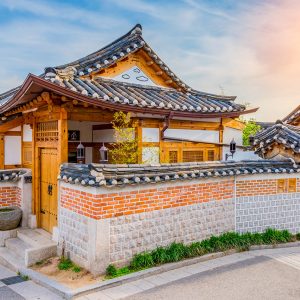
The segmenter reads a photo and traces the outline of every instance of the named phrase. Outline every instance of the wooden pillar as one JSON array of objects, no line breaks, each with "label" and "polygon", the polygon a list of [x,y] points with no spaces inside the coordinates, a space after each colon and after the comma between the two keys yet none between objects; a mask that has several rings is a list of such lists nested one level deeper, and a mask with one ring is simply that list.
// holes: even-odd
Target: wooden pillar
[{"label": "wooden pillar", "polygon": [[136,128],[135,129],[136,138],[137,142],[138,150],[138,163],[142,164],[142,150],[143,146],[142,137],[142,122],[139,120],[137,124],[138,124]]},{"label": "wooden pillar", "polygon": [[[224,127],[223,125],[222,118],[221,121],[219,128],[219,143],[222,144],[223,144]],[[223,147],[221,144],[219,147],[219,160],[222,160],[223,154]]]},{"label": "wooden pillar", "polygon": [[64,109],[62,109],[60,114],[60,118],[58,121],[58,132],[59,136],[58,143],[58,169],[59,171],[59,166],[63,163],[69,162],[68,161],[68,128],[67,111]]},{"label": "wooden pillar", "polygon": [[4,169],[4,163],[5,165],[4,160],[5,159],[4,152],[5,151],[4,144],[4,134],[0,134],[0,169]]},{"label": "wooden pillar", "polygon": [[166,161],[164,145],[164,141],[162,139],[162,130],[164,126],[164,124],[160,123],[159,126],[159,161],[160,163],[164,163],[168,162]]}]

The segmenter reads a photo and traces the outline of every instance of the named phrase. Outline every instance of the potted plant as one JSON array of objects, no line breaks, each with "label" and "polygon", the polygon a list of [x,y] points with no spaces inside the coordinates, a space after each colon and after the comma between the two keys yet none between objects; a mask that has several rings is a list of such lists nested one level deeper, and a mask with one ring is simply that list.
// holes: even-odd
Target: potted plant
[{"label": "potted plant", "polygon": [[20,223],[20,222],[22,215],[22,211],[19,207],[15,206],[10,206],[12,207],[0,207],[0,231],[10,230],[13,229],[17,228]]}]

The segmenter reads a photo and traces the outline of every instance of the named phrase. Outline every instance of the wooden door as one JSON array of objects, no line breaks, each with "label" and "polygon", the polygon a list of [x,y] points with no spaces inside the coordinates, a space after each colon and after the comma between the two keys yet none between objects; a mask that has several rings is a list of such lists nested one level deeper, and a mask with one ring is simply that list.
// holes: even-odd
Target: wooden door
[{"label": "wooden door", "polygon": [[57,149],[51,148],[41,148],[40,151],[40,226],[48,232],[52,232],[53,227],[57,225],[57,175],[58,169],[57,156]]}]

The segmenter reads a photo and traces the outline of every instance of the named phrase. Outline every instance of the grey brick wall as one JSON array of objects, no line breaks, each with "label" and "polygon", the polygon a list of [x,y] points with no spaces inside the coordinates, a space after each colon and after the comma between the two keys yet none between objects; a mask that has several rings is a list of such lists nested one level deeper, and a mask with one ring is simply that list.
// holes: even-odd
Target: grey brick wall
[{"label": "grey brick wall", "polygon": [[160,246],[168,245],[174,241],[188,243],[195,241],[199,241],[213,235],[217,235],[223,232],[233,231],[235,223],[234,210],[234,199],[229,200],[213,201],[189,206],[173,208],[114,218],[110,219],[110,263],[124,263],[131,259],[134,254],[147,250],[150,250]]},{"label": "grey brick wall", "polygon": [[236,199],[236,231],[241,233],[244,232],[261,232],[268,228],[287,229],[292,232],[295,233],[300,231],[300,193],[289,193],[287,194],[282,194],[246,197],[240,197]]},{"label": "grey brick wall", "polygon": [[66,252],[69,252],[72,257],[75,255],[77,259],[82,259],[86,261],[88,260],[88,252],[89,242],[88,244],[89,239],[88,232],[88,218],[84,216],[78,214],[67,209],[60,207],[59,212],[59,231],[60,229],[59,238],[59,248],[61,249],[64,241]]}]

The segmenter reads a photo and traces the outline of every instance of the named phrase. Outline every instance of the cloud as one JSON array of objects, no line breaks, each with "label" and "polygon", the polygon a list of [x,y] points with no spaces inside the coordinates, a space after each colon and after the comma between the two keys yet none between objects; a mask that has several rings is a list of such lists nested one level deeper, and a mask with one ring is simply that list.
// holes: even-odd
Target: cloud
[{"label": "cloud", "polygon": [[1,63],[0,90],[4,91],[18,83],[30,72],[40,74],[45,66],[53,66],[68,62],[95,51],[128,31],[137,21],[142,23],[144,30],[144,37],[176,74],[193,87],[204,91],[238,96],[237,101],[242,103],[249,102],[254,106],[261,106],[256,116],[259,120],[272,121],[283,117],[299,104],[300,92],[298,81],[300,73],[300,22],[298,16],[300,9],[300,2],[295,0],[280,1],[276,0],[268,1],[200,1],[192,0],[172,1],[108,0],[94,1],[92,6],[69,4],[53,1],[13,0],[2,0],[0,4],[0,8],[9,12],[16,17],[1,21],[0,39],[1,43],[0,51]]}]

